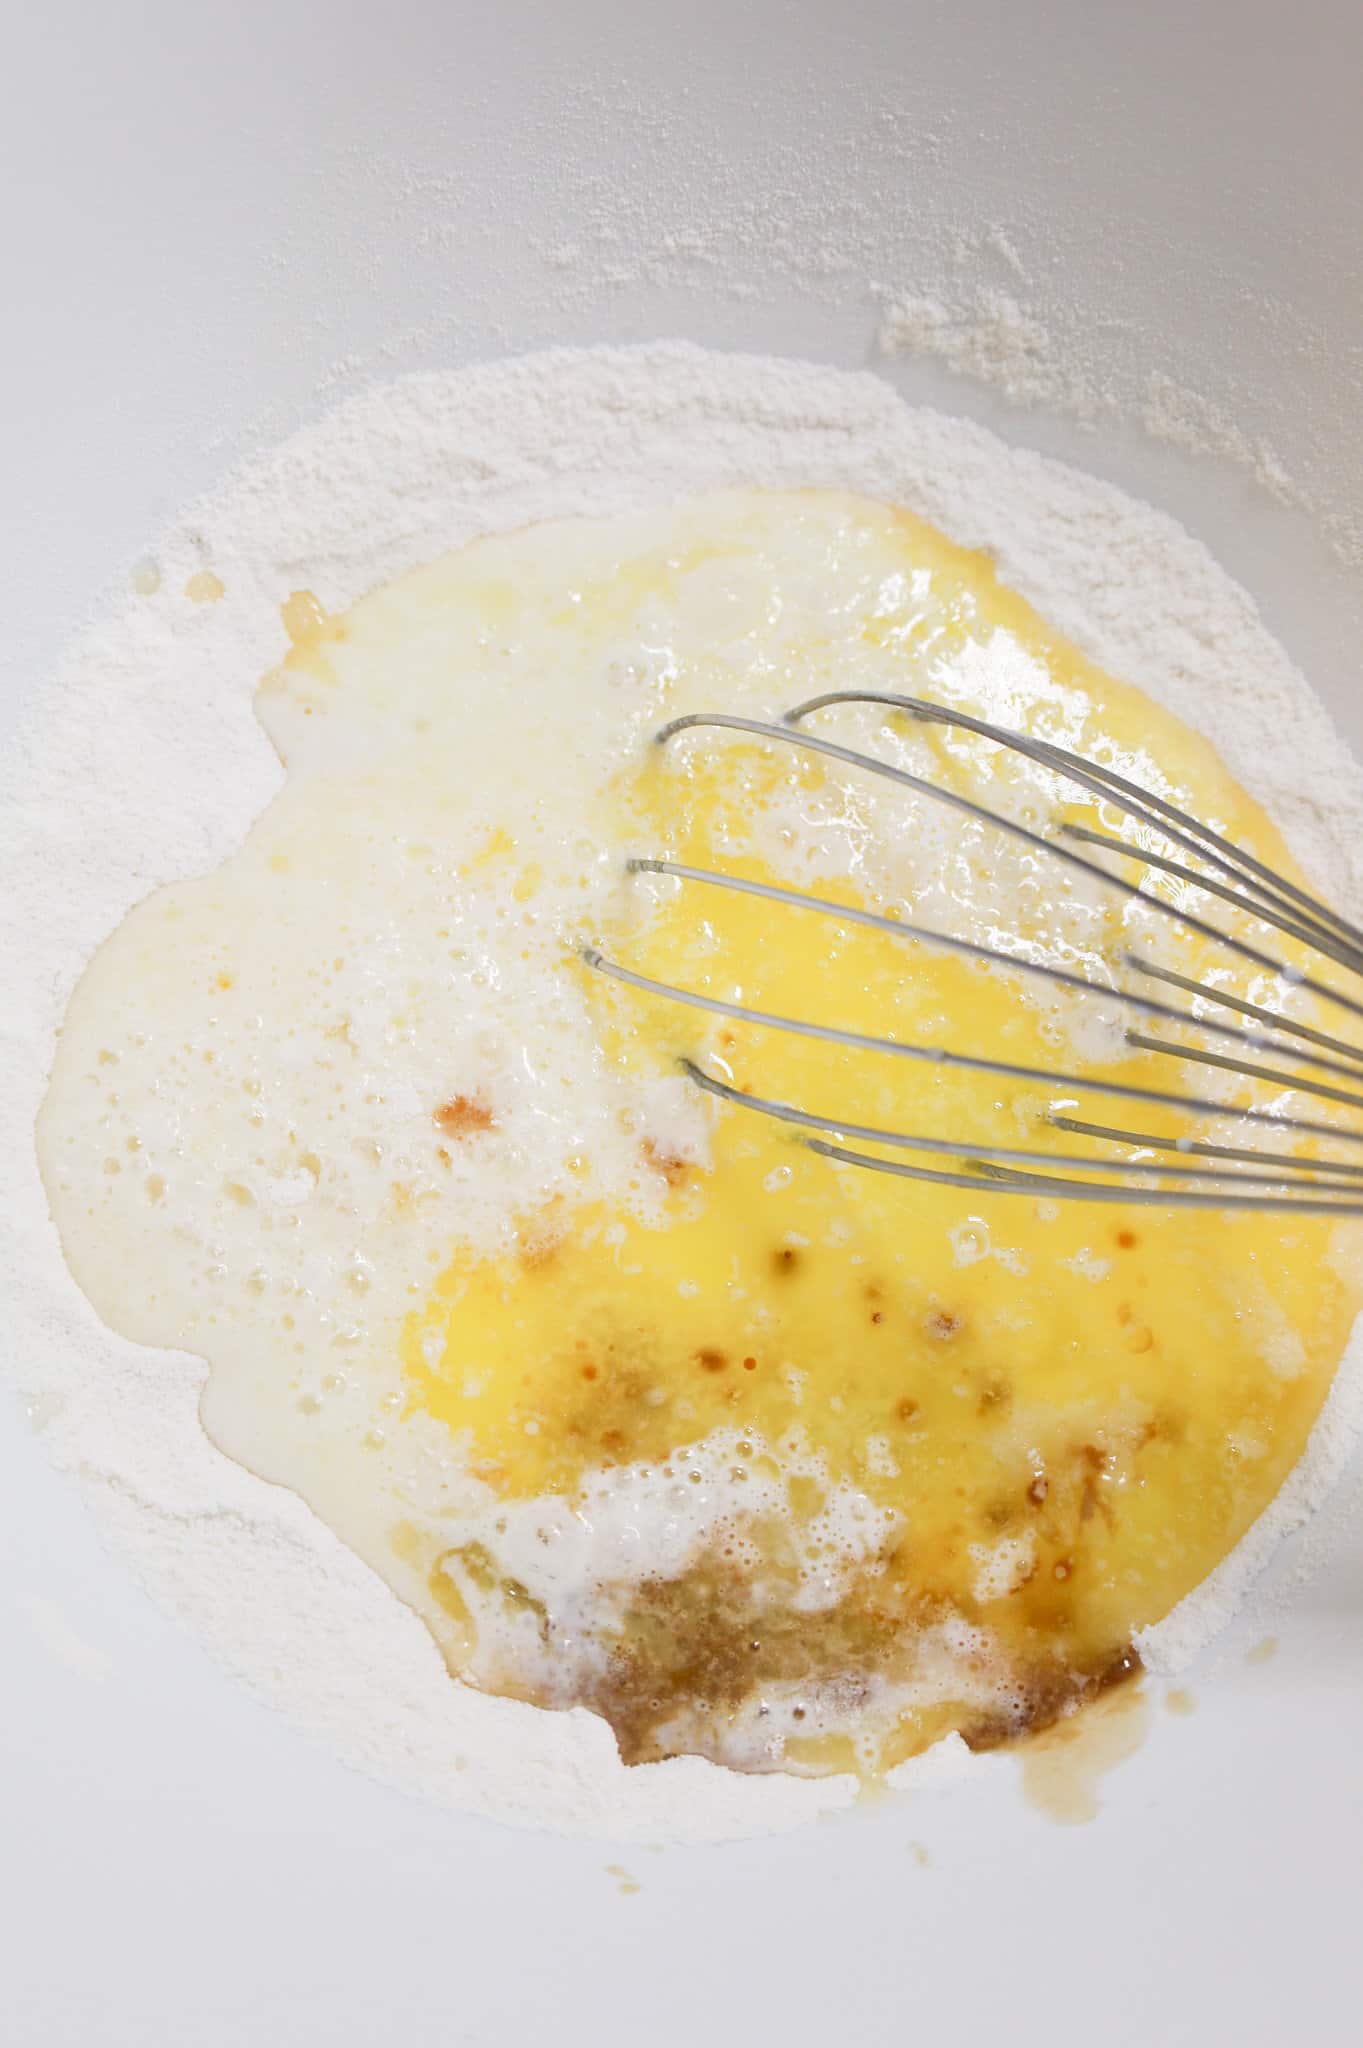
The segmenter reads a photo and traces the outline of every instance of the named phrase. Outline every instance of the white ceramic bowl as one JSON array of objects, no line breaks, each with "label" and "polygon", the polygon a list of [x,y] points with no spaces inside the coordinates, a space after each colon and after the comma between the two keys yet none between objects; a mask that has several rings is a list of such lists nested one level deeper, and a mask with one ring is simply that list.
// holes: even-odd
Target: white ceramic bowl
[{"label": "white ceramic bowl", "polygon": [[[1109,476],[1179,515],[1250,589],[1353,739],[1362,741],[1363,361],[1359,354],[1362,12],[1349,0],[1095,8],[1091,0],[507,1],[242,0],[230,10],[56,0],[8,17],[0,74],[6,314],[1,329],[7,722],[84,608],[186,496],[212,482],[251,440],[272,437],[369,377],[538,345],[681,335],[706,343],[866,364],[885,295],[1009,296],[1106,411],[1096,426],[1008,405],[992,388],[917,357],[884,365],[902,387]],[[1,1920],[6,2038],[18,2044],[481,2043],[887,2042],[1341,2043],[1358,2038],[1358,1828],[1363,1819],[1363,1537],[1297,1598],[1273,1663],[1251,1668],[1235,1650],[1191,1676],[1199,1713],[1160,1721],[1088,1829],[1058,1830],[1020,1802],[1011,1776],[875,1807],[776,1841],[623,1856],[642,1889],[621,1895],[610,1848],[460,1822],[351,1774],[229,1683],[109,1557],[18,1415],[0,1407]],[[1279,503],[1249,473],[1269,447],[1301,502]],[[1189,423],[1221,456],[1176,445]]]}]

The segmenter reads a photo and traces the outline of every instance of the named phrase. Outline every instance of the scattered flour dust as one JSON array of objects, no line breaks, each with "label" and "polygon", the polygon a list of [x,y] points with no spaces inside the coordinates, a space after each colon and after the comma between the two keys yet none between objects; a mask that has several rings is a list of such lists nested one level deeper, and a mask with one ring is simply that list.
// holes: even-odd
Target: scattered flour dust
[{"label": "scattered flour dust", "polygon": [[[517,1822],[626,1838],[720,1839],[789,1826],[854,1797],[850,1781],[738,1776],[691,1757],[626,1771],[603,1722],[485,1697],[451,1682],[425,1629],[291,1494],[263,1484],[213,1450],[197,1421],[200,1362],[123,1343],[99,1324],[65,1272],[37,1176],[32,1127],[59,1021],[81,967],[123,914],[157,884],[209,870],[237,845],[282,778],[251,708],[257,678],[285,651],[278,607],[299,586],[340,610],[373,585],[479,535],[543,519],[615,512],[724,485],[834,485],[905,504],[967,545],[992,549],[1004,576],[1088,654],[1202,727],[1249,790],[1275,814],[1302,863],[1346,910],[1363,907],[1363,776],[1247,597],[1175,522],[1102,483],[936,412],[910,410],[874,375],[656,344],[642,349],[548,353],[374,387],[232,475],[154,547],[122,602],[78,640],[8,760],[0,836],[8,915],[2,1163],[8,1219],[4,1281],[14,1375],[56,1463],[74,1473],[109,1537],[159,1599],[191,1623],[227,1667],[355,1765],[456,1807]],[[1236,1554],[1141,1645],[1156,1668],[1176,1668],[1224,1622],[1277,1541],[1331,1485],[1363,1416],[1363,1375],[1344,1370],[1294,1477]],[[914,1782],[969,1766],[958,1742],[905,1767]],[[208,570],[225,586],[219,602],[197,604],[185,585]]]},{"label": "scattered flour dust", "polygon": [[[951,292],[882,293],[876,345],[883,358],[912,355],[934,358],[952,372],[998,389],[1013,404],[1041,407],[1091,425],[1133,411],[1148,438],[1194,452],[1213,452],[1249,471],[1280,504],[1306,508],[1309,499],[1266,439],[1252,437],[1222,408],[1158,368],[1145,371],[1133,407],[1126,404],[1071,341],[1048,324],[1009,279],[1009,285],[963,284]],[[1331,543],[1344,561],[1357,560],[1358,542],[1341,527],[1330,532]]]}]

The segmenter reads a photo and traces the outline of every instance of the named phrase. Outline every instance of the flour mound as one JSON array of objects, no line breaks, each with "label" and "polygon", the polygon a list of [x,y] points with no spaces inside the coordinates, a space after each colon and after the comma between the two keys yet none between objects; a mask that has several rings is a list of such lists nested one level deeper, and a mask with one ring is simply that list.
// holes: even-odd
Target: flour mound
[{"label": "flour mound", "polygon": [[[126,595],[76,642],[11,753],[0,789],[8,977],[3,1020],[10,1085],[3,1098],[4,1284],[14,1375],[56,1463],[74,1473],[104,1529],[156,1596],[189,1622],[228,1668],[351,1762],[452,1806],[516,1822],[628,1838],[720,1839],[789,1826],[852,1799],[849,1781],[736,1776],[691,1757],[626,1771],[605,1725],[586,1713],[549,1714],[452,1684],[424,1627],[299,1502],[214,1452],[199,1424],[200,1362],[123,1343],[98,1324],[64,1268],[38,1177],[32,1134],[56,1030],[78,973],[121,915],[158,884],[215,867],[280,785],[281,770],[251,710],[256,681],[285,651],[278,607],[301,586],[338,611],[376,584],[479,535],[549,518],[618,512],[726,485],[830,485],[905,504],[964,544],[991,550],[1004,578],[1098,663],[1142,688],[1208,734],[1232,773],[1275,815],[1300,862],[1346,912],[1363,906],[1363,775],[1247,596],[1175,522],[1107,485],[936,412],[909,409],[876,376],[674,346],[542,354],[373,388],[232,475],[157,542]],[[1363,1415],[1356,1343],[1297,1472],[1238,1552],[1141,1647],[1160,1666],[1183,1662],[1222,1624],[1275,1543],[1332,1484]],[[183,586],[208,564],[227,587],[220,603],[194,603]],[[911,1780],[969,1764],[954,1744],[906,1768]]]}]

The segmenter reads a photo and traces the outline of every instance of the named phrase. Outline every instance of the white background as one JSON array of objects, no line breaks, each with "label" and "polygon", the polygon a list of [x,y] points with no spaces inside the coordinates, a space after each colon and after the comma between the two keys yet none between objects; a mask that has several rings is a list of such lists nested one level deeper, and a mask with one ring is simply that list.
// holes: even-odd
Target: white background
[{"label": "white background", "polygon": [[[188,494],[212,482],[242,445],[277,434],[366,376],[538,344],[669,335],[864,365],[877,324],[875,289],[959,289],[974,265],[1074,336],[1122,395],[1159,367],[1267,436],[1343,533],[1362,505],[1358,93],[1363,17],[1353,4],[1144,5],[836,0],[478,6],[458,0],[243,0],[234,8],[53,3],[7,19],[0,57],[0,366],[5,718],[38,683],[75,619]],[[970,1788],[875,1806],[776,1842],[644,1853],[459,1821],[354,1776],[232,1686],[111,1560],[23,1418],[0,1400],[0,2029],[15,2044],[441,2043],[929,2042],[1322,2043],[1358,2038],[1363,1534],[1298,1603],[1273,1663],[1246,1666],[1239,1646],[1191,1678],[1198,1713],[1157,1722],[1140,1754],[1110,1779],[1096,1824],[1061,1831],[1023,1805],[1010,1761]],[[901,385],[1112,476],[1182,515],[1246,584],[1359,743],[1359,575],[1231,465],[1006,409],[984,389],[908,362],[891,368]],[[1027,276],[1002,279],[970,237],[982,221],[1003,226]],[[623,1897],[605,1865],[620,1860],[642,1887]]]}]

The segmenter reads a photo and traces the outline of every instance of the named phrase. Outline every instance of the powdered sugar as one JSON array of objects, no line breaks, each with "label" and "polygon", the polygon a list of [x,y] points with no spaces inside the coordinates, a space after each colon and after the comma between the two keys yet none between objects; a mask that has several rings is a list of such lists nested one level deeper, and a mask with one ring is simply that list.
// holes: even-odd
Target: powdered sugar
[{"label": "powdered sugar", "polygon": [[[540,356],[373,389],[238,473],[153,549],[160,590],[135,594],[76,645],[16,753],[3,835],[12,922],[4,1176],[13,1222],[5,1263],[21,1390],[40,1406],[54,1459],[77,1472],[104,1525],[157,1593],[192,1622],[233,1669],[356,1762],[457,1805],[531,1823],[641,1835],[721,1836],[791,1823],[851,1796],[842,1783],[736,1777],[691,1759],[626,1772],[603,1725],[583,1713],[555,1716],[452,1686],[423,1627],[290,1495],[263,1485],[212,1450],[196,1421],[201,1369],[193,1360],[125,1345],[98,1326],[62,1266],[37,1181],[30,1131],[55,1029],[77,972],[117,918],[157,883],[216,864],[279,785],[279,770],[250,708],[256,678],[283,650],[277,607],[300,584],[337,609],[375,583],[480,533],[571,513],[615,511],[725,483],[840,485],[906,503],[967,544],[992,548],[1004,575],[1096,659],[1178,710],[1212,737],[1232,771],[1275,812],[1301,860],[1346,909],[1363,897],[1363,778],[1249,601],[1176,524],[1104,485],[938,414],[908,411],[877,378],[675,347]],[[1151,1639],[1152,1656],[1182,1659],[1214,1628],[1278,1534],[1328,1485],[1359,1415],[1357,1388],[1344,1373],[1299,1472],[1235,1557]],[[227,586],[221,603],[200,606],[181,594],[188,576],[210,565]],[[1289,719],[1299,744],[1290,757],[1277,742]]]}]

